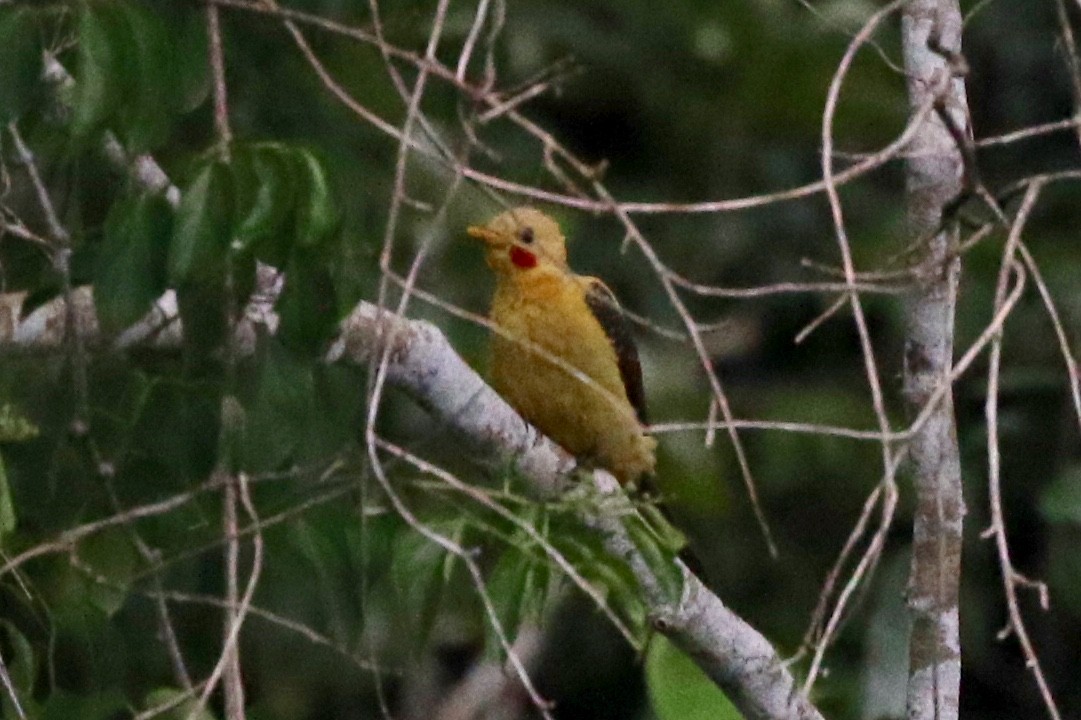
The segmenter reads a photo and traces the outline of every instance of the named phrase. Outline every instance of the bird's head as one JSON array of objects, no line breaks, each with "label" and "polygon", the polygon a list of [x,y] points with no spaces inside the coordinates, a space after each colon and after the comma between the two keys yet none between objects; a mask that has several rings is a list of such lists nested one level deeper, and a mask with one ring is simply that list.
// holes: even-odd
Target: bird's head
[{"label": "bird's head", "polygon": [[486,259],[489,265],[496,273],[507,276],[547,269],[563,272],[567,267],[565,239],[555,221],[534,208],[524,207],[507,211],[495,217],[484,226],[470,226],[467,231],[470,236],[483,241],[487,247]]}]

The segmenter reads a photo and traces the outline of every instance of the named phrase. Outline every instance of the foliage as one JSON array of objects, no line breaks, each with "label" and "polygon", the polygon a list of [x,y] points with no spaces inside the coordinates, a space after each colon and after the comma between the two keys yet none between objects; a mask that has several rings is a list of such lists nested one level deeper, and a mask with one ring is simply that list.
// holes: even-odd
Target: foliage
[{"label": "foliage", "polygon": [[651,644],[646,661],[646,678],[653,704],[658,720],[738,720],[740,715],[724,694],[690,659],[671,644],[666,638],[657,637]]},{"label": "foliage", "polygon": [[[396,303],[401,294],[387,277],[414,277],[423,294],[405,312],[434,320],[469,361],[483,367],[485,329],[444,308],[482,312],[490,289],[479,252],[458,239],[465,224],[490,215],[497,203],[433,157],[438,139],[481,172],[563,194],[569,185],[544,172],[547,148],[505,117],[479,122],[477,94],[489,77],[504,100],[539,79],[551,86],[518,110],[595,168],[618,199],[672,201],[739,197],[799,185],[819,178],[819,127],[826,87],[852,32],[874,9],[866,2],[609,3],[537,0],[499,4],[502,32],[486,24],[461,89],[443,75],[428,75],[401,188],[396,188],[398,140],[344,110],[276,18],[221,6],[231,143],[216,136],[205,5],[144,0],[0,0],[0,276],[5,294],[24,293],[22,317],[81,284],[93,284],[101,331],[112,340],[145,316],[168,287],[176,291],[186,346],[113,352],[104,341],[39,354],[5,353],[0,365],[0,562],[19,565],[0,575],[0,658],[28,718],[112,718],[175,702],[158,717],[189,717],[195,706],[164,645],[162,607],[195,682],[207,677],[220,656],[225,534],[219,472],[244,475],[256,515],[240,510],[240,585],[254,565],[253,535],[264,541],[262,573],[240,642],[251,718],[376,717],[381,703],[419,702],[422,673],[448,684],[477,663],[506,661],[504,645],[549,622],[579,589],[553,556],[564,558],[604,603],[571,604],[584,627],[567,641],[585,646],[598,625],[621,623],[632,643],[642,643],[648,622],[633,576],[569,517],[582,496],[544,506],[525,501],[511,473],[480,470],[447,429],[389,390],[375,413],[365,402],[375,376],[320,361],[337,323],[359,298]],[[880,473],[878,446],[841,437],[747,430],[742,436],[781,554],[770,562],[729,442],[705,443],[697,432],[661,434],[660,489],[723,599],[788,653],[797,650],[824,580]],[[1007,521],[1020,571],[1048,581],[1052,612],[1032,616],[1054,688],[1068,713],[1081,709],[1075,638],[1081,623],[1078,444],[1057,340],[1039,295],[1029,292],[1006,327],[1001,418]],[[702,337],[739,417],[873,428],[858,342],[843,311],[796,345],[792,337],[830,308],[837,295],[783,292],[736,298],[681,294],[694,318],[723,325]],[[814,196],[736,213],[635,216],[671,270],[699,284],[739,287],[835,279],[819,267],[838,263],[826,203]],[[980,3],[965,32],[974,127],[981,137],[1065,116],[1073,101],[1049,2],[1017,21],[1015,2]],[[992,546],[976,538],[987,519],[983,367],[955,386],[969,505],[964,645],[966,717],[1035,716],[1039,707],[1021,670],[1003,683],[1003,668],[1021,666],[1015,645],[993,641],[1004,617]],[[557,717],[600,717],[646,687],[659,720],[729,712],[713,687],[666,640],[652,638],[645,665],[613,651],[583,670],[579,690],[555,698]],[[379,3],[384,41],[410,52],[387,63],[375,44],[301,25],[313,53],[350,96],[397,128],[410,113],[392,75],[413,87],[435,4]],[[605,277],[629,310],[668,330],[680,322],[641,253],[621,249],[622,232],[610,217],[561,209],[575,269]],[[906,121],[904,81],[893,69],[896,27],[877,36],[883,53],[860,53],[842,97],[836,130],[844,153],[863,153],[891,140]],[[1075,186],[1053,185],[1026,235],[1075,349],[1081,320]],[[896,711],[873,687],[875,607],[857,607],[846,622],[815,700],[834,718]],[[890,166],[842,190],[858,267],[896,271],[903,214],[899,173]],[[711,412],[700,366],[685,343],[639,328],[653,420],[700,420]],[[1019,177],[1073,163],[1077,139],[1066,131],[981,153],[982,178],[997,191]],[[995,236],[968,250],[956,333],[963,350],[987,325],[1004,238]],[[276,333],[256,332],[251,355],[236,356],[228,340],[230,321],[244,314],[263,263],[285,271]],[[864,297],[888,402],[897,407],[903,328],[895,294]],[[367,429],[469,483],[470,496],[384,447],[374,450],[414,523],[378,488],[364,435]],[[636,545],[678,598],[667,519],[629,526]],[[102,149],[113,141],[131,158],[149,152],[180,191],[180,200],[119,170]],[[451,69],[470,32],[477,4],[451,3],[437,57]],[[374,26],[368,4],[299,0],[289,6],[367,30]],[[68,238],[53,237],[11,131],[24,138]],[[907,558],[908,493],[902,483],[900,512],[883,563],[894,567]],[[873,597],[900,597],[900,573],[879,573]],[[397,196],[396,233],[384,255],[383,235]],[[0,715],[19,718],[9,692],[0,690]],[[218,696],[196,718],[223,717]],[[981,208],[968,203],[961,220],[981,219]],[[73,76],[57,80],[54,59]]]}]

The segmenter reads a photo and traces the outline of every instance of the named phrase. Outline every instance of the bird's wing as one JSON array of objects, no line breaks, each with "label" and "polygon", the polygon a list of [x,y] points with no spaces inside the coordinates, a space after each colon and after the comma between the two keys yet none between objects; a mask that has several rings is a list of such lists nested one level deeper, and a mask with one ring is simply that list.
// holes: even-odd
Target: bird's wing
[{"label": "bird's wing", "polygon": [[584,284],[586,302],[591,312],[602,328],[616,355],[618,366],[627,397],[635,411],[640,422],[646,425],[646,406],[640,361],[630,328],[620,307],[613,293],[600,279],[585,276],[582,280]]}]

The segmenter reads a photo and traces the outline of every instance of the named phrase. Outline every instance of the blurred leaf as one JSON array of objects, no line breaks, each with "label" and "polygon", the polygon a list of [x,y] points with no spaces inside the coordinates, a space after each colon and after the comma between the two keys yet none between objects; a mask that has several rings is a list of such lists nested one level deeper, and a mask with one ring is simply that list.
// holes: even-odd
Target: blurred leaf
[{"label": "blurred leaf", "polygon": [[184,193],[174,224],[174,230],[169,251],[168,276],[177,291],[180,314],[184,329],[184,340],[190,357],[205,363],[208,352],[224,343],[227,328],[226,313],[230,303],[226,285],[231,269],[233,284],[233,297],[239,309],[255,283],[255,263],[251,254],[232,254],[231,243],[233,230],[234,184],[231,169],[221,161],[213,160],[203,165]]},{"label": "blurred leaf", "polygon": [[311,366],[314,382],[313,404],[317,410],[308,426],[308,438],[298,459],[305,462],[309,462],[328,457],[355,440],[364,406],[364,394],[357,391],[363,384],[361,373],[357,368],[347,368],[340,365],[326,365],[311,358],[304,358]]},{"label": "blurred leaf", "polygon": [[228,250],[232,228],[232,185],[228,168],[219,161],[211,161],[203,166],[185,191],[177,213],[168,259],[168,275],[170,282],[176,285],[192,281],[205,282],[217,282],[224,278]]},{"label": "blurred leaf", "polygon": [[646,623],[646,613],[637,581],[627,564],[619,558],[607,552],[599,535],[594,531],[583,527],[576,521],[562,514],[549,515],[550,526],[544,534],[554,546],[575,567],[585,580],[597,586],[606,594],[608,602],[627,623],[632,633],[639,638],[645,638],[647,630]]},{"label": "blurred leaf", "polygon": [[38,29],[31,9],[19,6],[0,6],[0,126],[16,119],[32,107],[41,93],[42,51]]},{"label": "blurred leaf", "polygon": [[97,693],[79,695],[56,688],[49,697],[44,706],[43,720],[69,720],[74,717],[83,720],[111,720],[128,709],[128,704],[120,690],[107,690]]},{"label": "blurred leaf", "polygon": [[159,688],[148,693],[143,703],[145,710],[168,707],[170,709],[155,713],[154,717],[163,720],[216,720],[216,716],[209,710],[205,708],[197,714],[192,715],[198,704],[196,699],[192,697],[190,693],[174,688]]},{"label": "blurred leaf", "polygon": [[314,384],[311,366],[294,357],[274,338],[267,338],[262,346],[257,373],[257,381],[247,418],[245,451],[246,467],[253,471],[265,471],[279,468],[293,456],[298,444],[306,440],[308,426],[314,410]]},{"label": "blurred leaf", "polygon": [[243,204],[238,201],[238,212],[236,238],[241,248],[252,249],[260,260],[279,268],[285,266],[288,250],[293,245],[295,228],[291,221],[296,211],[296,195],[294,187],[294,167],[290,159],[290,154],[284,146],[276,144],[264,144],[238,155],[237,161],[249,166],[253,191]]},{"label": "blurred leaf", "polygon": [[[25,703],[31,698],[37,673],[37,661],[31,644],[14,623],[6,619],[0,618],[0,629],[6,641],[5,646],[4,662],[11,685],[18,695],[21,704],[25,708]],[[7,691],[0,693],[4,700],[0,707],[9,707],[10,701]],[[19,717],[15,713],[6,711],[4,717]]]},{"label": "blurred leaf", "polygon": [[72,133],[77,137],[85,137],[101,128],[122,104],[126,98],[132,78],[127,49],[131,41],[126,20],[119,10],[117,3],[109,0],[101,2],[85,2],[81,4],[78,29],[78,70],[73,103]]},{"label": "blurred leaf", "polygon": [[205,15],[200,7],[177,4],[176,9],[183,13],[178,29],[175,34],[176,49],[174,58],[176,63],[177,83],[176,92],[172,95],[175,110],[181,113],[191,112],[201,105],[207,98],[210,92],[211,84],[208,63],[208,40]]},{"label": "blurred leaf", "polygon": [[344,526],[343,536],[347,556],[359,565],[363,562],[368,562],[369,584],[374,584],[390,571],[391,561],[394,556],[393,551],[398,537],[404,532],[409,532],[403,520],[394,513],[368,515],[363,526],[358,520]]},{"label": "blurred leaf", "polygon": [[687,546],[688,542],[685,534],[670,521],[661,507],[650,503],[643,503],[638,505],[638,511],[643,519],[646,528],[654,538],[659,547],[673,554],[677,554]]},{"label": "blurred leaf", "polygon": [[[63,276],[50,266],[30,289],[20,308],[21,317],[25,318],[39,307],[58,297],[63,293],[64,283]],[[96,267],[96,259],[100,243],[82,243],[74,247],[70,260],[71,284],[75,286],[92,283]]]},{"label": "blurred leaf", "polygon": [[227,298],[224,276],[216,283],[208,281],[200,282],[190,282],[176,286],[178,308],[183,330],[183,341],[188,360],[194,361],[199,368],[208,367],[214,358],[211,354],[225,342],[227,326],[226,318]]},{"label": "blurred leaf", "polygon": [[[359,524],[356,511],[346,503],[337,503],[324,514],[307,516],[292,525],[287,532],[291,547],[297,549],[304,560],[296,563],[296,571],[304,578],[307,592],[328,619],[335,637],[347,637],[351,606],[356,597],[351,591],[357,587],[355,569],[351,562],[354,558],[347,555],[347,540],[344,531]],[[367,529],[373,529],[370,523]],[[366,580],[371,581],[371,574]]]},{"label": "blurred leaf", "polygon": [[80,544],[78,552],[80,560],[95,573],[95,578],[85,578],[87,599],[108,616],[114,615],[126,602],[131,581],[139,571],[141,563],[126,529],[115,528],[98,533],[86,539]]},{"label": "blurred leaf", "polygon": [[1051,484],[1044,490],[1040,499],[1040,510],[1047,521],[1053,523],[1066,523],[1081,525],[1081,466],[1074,466],[1059,474]]},{"label": "blurred leaf", "polygon": [[149,311],[153,303],[167,288],[166,270],[172,226],[172,209],[161,196],[140,195],[136,197],[123,198],[115,202],[105,223],[104,238],[98,258],[96,277],[94,283],[96,307],[99,319],[108,332],[117,332],[132,325]]},{"label": "blurred leaf", "polygon": [[660,536],[643,520],[637,516],[629,516],[623,524],[636,548],[647,565],[661,584],[667,600],[671,602],[678,602],[682,596],[683,584],[683,576],[675,562],[677,552],[665,543],[670,542],[670,538]]},{"label": "blurred leaf", "polygon": [[7,442],[24,442],[38,437],[41,429],[36,425],[12,403],[2,403],[0,407],[0,443]]},{"label": "blurred leaf", "polygon": [[[513,643],[523,622],[539,619],[547,596],[549,574],[547,565],[534,559],[512,547],[508,547],[503,553],[490,575],[486,585],[502,629],[508,642]],[[485,652],[490,657],[503,657],[504,651],[490,618],[485,617],[485,622],[488,638],[485,644]]]},{"label": "blurred leaf", "polygon": [[337,232],[341,218],[341,214],[334,199],[328,176],[322,163],[308,150],[300,149],[293,154],[298,180],[297,244],[302,247],[313,247],[320,246]]},{"label": "blurred leaf", "polygon": [[[413,530],[399,534],[394,545],[391,566],[391,581],[401,599],[405,616],[412,619],[410,628],[418,640],[416,651],[423,647],[430,636],[450,573],[455,565],[456,558],[441,547],[419,533]],[[464,519],[449,522],[428,524],[432,530],[455,541],[460,541],[465,529]]]},{"label": "blurred leaf", "polygon": [[329,270],[321,258],[297,248],[286,269],[285,285],[276,307],[280,318],[278,334],[283,344],[298,353],[308,356],[320,353],[323,345],[334,332],[338,324],[336,291]]},{"label": "blurred leaf", "polygon": [[1081,529],[1074,525],[1057,525],[1052,528],[1046,553],[1047,562],[1046,580],[1051,592],[1051,604],[1055,611],[1070,613],[1075,616],[1081,616],[1081,553],[1077,552],[1081,544]]},{"label": "blurred leaf", "polygon": [[7,477],[4,461],[2,455],[0,455],[0,547],[2,549],[4,536],[16,529],[17,525],[17,520],[9,483]]},{"label": "blurred leaf", "polygon": [[161,144],[167,137],[171,125],[170,110],[179,103],[171,98],[178,84],[176,50],[171,37],[160,18],[143,3],[119,2],[116,7],[127,23],[127,35],[125,39],[130,49],[126,59],[129,64],[128,71],[132,73],[131,91],[128,103],[121,112],[119,131],[128,149],[135,153],[143,153]]},{"label": "blurred leaf", "polygon": [[742,716],[723,693],[690,658],[679,650],[665,636],[656,636],[652,641],[647,655],[645,672],[648,692],[658,720],[741,720]]},{"label": "blurred leaf", "polygon": [[302,518],[289,528],[289,536],[294,545],[316,570],[316,575],[321,581],[334,575],[331,562],[334,557],[334,548],[324,535],[316,531],[311,524]]}]

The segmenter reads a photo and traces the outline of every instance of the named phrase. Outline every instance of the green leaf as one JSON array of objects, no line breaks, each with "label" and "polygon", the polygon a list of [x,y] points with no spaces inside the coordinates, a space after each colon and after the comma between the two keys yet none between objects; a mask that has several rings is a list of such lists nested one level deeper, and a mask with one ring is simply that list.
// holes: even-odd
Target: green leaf
[{"label": "green leaf", "polygon": [[259,146],[237,157],[250,166],[250,178],[253,186],[251,194],[242,205],[238,203],[238,214],[237,241],[240,247],[253,250],[259,259],[275,267],[283,267],[287,261],[287,254],[292,244],[294,229],[293,219],[296,212],[296,193],[294,185],[294,169],[290,152],[280,145],[268,144]]},{"label": "green leaf", "polygon": [[200,366],[211,367],[203,363],[214,360],[211,353],[225,343],[228,329],[226,315],[230,300],[226,279],[231,264],[233,283],[232,304],[239,312],[254,287],[256,270],[254,259],[249,255],[242,255],[229,258],[224,250],[225,260],[219,265],[211,266],[207,274],[202,274],[202,269],[193,279],[176,285],[179,313],[184,331],[184,341],[189,360],[193,360]]},{"label": "green leaf", "polygon": [[32,13],[27,7],[0,6],[0,126],[14,120],[32,107],[41,93],[42,51],[38,29]]},{"label": "green leaf", "polygon": [[653,535],[660,547],[675,555],[689,545],[685,534],[672,524],[661,507],[648,503],[638,505],[639,513],[644,520],[647,528]]},{"label": "green leaf", "polygon": [[1048,522],[1081,525],[1081,466],[1076,465],[1060,473],[1050,485],[1044,490],[1040,499],[1040,509],[1044,517]]},{"label": "green leaf", "polygon": [[327,341],[337,326],[338,321],[336,292],[329,270],[319,259],[303,252],[298,247],[286,269],[285,285],[277,305],[280,321],[278,334],[283,344],[298,353],[308,355],[321,352],[323,344]]},{"label": "green leaf", "polygon": [[176,91],[172,94],[174,110],[180,113],[190,112],[201,106],[210,94],[211,84],[208,62],[208,40],[205,15],[202,7],[196,5],[174,4],[173,9],[182,13],[175,36],[177,84]]},{"label": "green leaf", "polygon": [[127,23],[114,2],[87,2],[82,4],[79,17],[78,34],[79,38],[77,83],[73,100],[72,132],[75,137],[83,138],[100,129],[122,104],[128,94],[131,78],[126,49],[131,44]]},{"label": "green leaf", "polygon": [[213,352],[223,344],[227,330],[226,311],[228,304],[223,275],[214,282],[204,280],[199,282],[194,281],[177,285],[176,289],[179,313],[183,329],[183,337],[186,359],[195,363],[189,370],[199,369],[201,371],[214,366]]},{"label": "green leaf", "polygon": [[88,538],[81,543],[79,549],[80,560],[94,572],[94,579],[85,579],[87,600],[110,618],[123,606],[129,595],[128,588],[140,569],[140,561],[127,531],[116,528],[104,531]]},{"label": "green leaf", "polygon": [[[9,678],[22,704],[31,698],[35,679],[37,675],[37,661],[31,644],[14,623],[6,619],[0,619],[0,629],[6,641],[4,644],[5,648],[4,660]],[[14,714],[5,713],[3,717],[19,717]],[[8,701],[7,692],[0,693]],[[5,708],[9,703],[4,702]]]},{"label": "green leaf", "polygon": [[43,720],[69,720],[74,717],[83,720],[111,720],[127,710],[128,705],[120,690],[106,690],[95,693],[80,695],[56,688],[44,704]]},{"label": "green leaf", "polygon": [[172,211],[167,202],[160,196],[141,195],[122,199],[115,203],[105,223],[104,238],[99,255],[94,283],[96,305],[99,319],[107,332],[118,332],[142,318],[150,309],[153,301],[163,293],[167,286],[166,270],[172,226]]},{"label": "green leaf", "polygon": [[659,537],[656,532],[637,516],[631,516],[623,523],[632,541],[647,565],[661,584],[667,600],[674,603],[680,601],[683,585],[683,576],[675,562],[675,551],[664,544],[667,540]]},{"label": "green leaf", "polygon": [[36,438],[40,433],[40,428],[36,425],[17,407],[11,403],[2,403],[0,407],[0,442],[24,442]]},{"label": "green leaf", "polygon": [[171,110],[180,103],[173,98],[178,82],[176,48],[162,20],[142,3],[121,2],[116,6],[127,23],[128,71],[133,73],[129,101],[120,113],[118,130],[128,149],[135,153],[143,153],[161,144],[167,138],[171,125]]},{"label": "green leaf", "polygon": [[316,247],[321,245],[335,234],[339,226],[341,216],[333,195],[326,170],[312,152],[302,149],[295,152],[294,161],[299,182],[296,233],[297,244],[302,247]]},{"label": "green leaf", "polygon": [[3,540],[4,536],[14,531],[17,526],[17,520],[13,500],[9,483],[7,479],[5,465],[2,456],[0,456],[0,548],[3,548]]},{"label": "green leaf", "polygon": [[293,457],[298,445],[306,439],[306,430],[314,411],[314,383],[311,365],[298,360],[288,353],[274,337],[263,343],[254,397],[250,405],[247,421],[245,449],[246,467],[252,471],[265,471],[277,469]]},{"label": "green leaf", "polygon": [[742,716],[723,693],[690,658],[679,650],[665,637],[658,636],[652,641],[646,660],[646,683],[653,708],[658,720],[742,720]]},{"label": "green leaf", "polygon": [[332,563],[335,556],[335,549],[328,539],[315,528],[312,523],[303,518],[299,518],[297,522],[289,526],[288,533],[292,544],[311,565],[317,577],[320,582],[335,575]]},{"label": "green leaf", "polygon": [[[539,619],[547,597],[549,573],[547,565],[509,547],[499,559],[487,582],[487,587],[503,632],[509,642],[514,642],[522,622]],[[486,618],[487,640],[484,651],[492,658],[501,657],[504,651],[490,618]]]},{"label": "green leaf", "polygon": [[[411,635],[419,640],[416,648],[419,652],[430,636],[450,573],[456,564],[456,558],[437,544],[415,531],[400,533],[396,540],[391,561],[391,581],[401,600],[405,616],[415,620],[410,629]],[[429,527],[444,536],[456,540],[460,539],[465,530],[464,520],[456,520],[444,523],[429,523]]]},{"label": "green leaf", "polygon": [[608,602],[625,621],[636,638],[645,639],[649,631],[646,612],[637,580],[624,560],[607,552],[598,533],[580,526],[577,522],[564,515],[552,515],[552,526],[546,535],[555,546],[574,566],[586,580],[604,592]]},{"label": "green leaf", "polygon": [[174,226],[174,234],[169,248],[168,275],[170,282],[176,285],[191,282],[221,282],[225,277],[227,254],[232,232],[232,185],[228,168],[218,160],[204,165],[184,192]]},{"label": "green leaf", "polygon": [[197,714],[191,715],[198,706],[197,699],[192,697],[191,693],[173,688],[159,688],[148,693],[142,706],[147,710],[169,707],[153,716],[162,720],[216,720],[216,716],[209,710],[205,708]]}]

